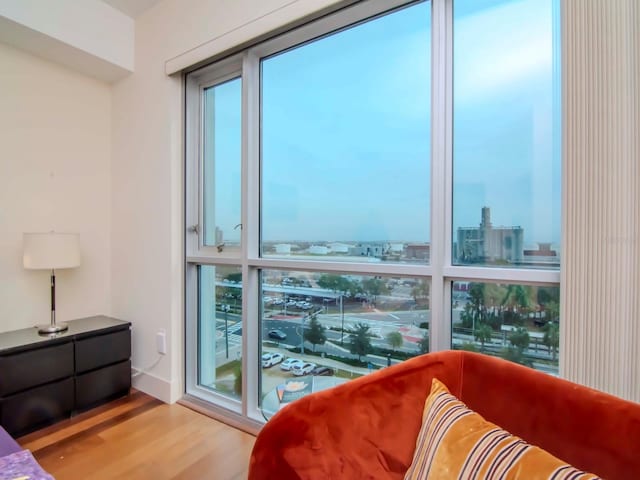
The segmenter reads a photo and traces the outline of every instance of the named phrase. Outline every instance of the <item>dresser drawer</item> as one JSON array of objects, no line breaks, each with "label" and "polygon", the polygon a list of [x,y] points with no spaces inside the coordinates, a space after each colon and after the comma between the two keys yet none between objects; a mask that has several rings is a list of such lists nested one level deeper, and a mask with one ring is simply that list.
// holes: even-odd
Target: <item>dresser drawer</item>
[{"label": "dresser drawer", "polygon": [[74,397],[74,385],[73,378],[69,378],[45,385],[1,399],[0,404],[0,422],[7,432],[15,436],[19,436],[56,421],[69,416],[73,409]]},{"label": "dresser drawer", "polygon": [[0,397],[4,397],[13,393],[22,391],[42,384],[73,376],[74,370],[74,358],[73,343],[69,342],[45,347],[23,352],[0,356]]},{"label": "dresser drawer", "polygon": [[126,361],[77,376],[76,381],[75,394],[76,392],[75,403],[76,410],[80,411],[91,407],[106,400],[117,398],[128,394],[131,386],[131,362],[127,359]]},{"label": "dresser drawer", "polygon": [[108,365],[120,362],[130,358],[131,354],[131,334],[129,328],[122,330],[102,335],[79,339],[75,343],[76,373],[83,373]]}]

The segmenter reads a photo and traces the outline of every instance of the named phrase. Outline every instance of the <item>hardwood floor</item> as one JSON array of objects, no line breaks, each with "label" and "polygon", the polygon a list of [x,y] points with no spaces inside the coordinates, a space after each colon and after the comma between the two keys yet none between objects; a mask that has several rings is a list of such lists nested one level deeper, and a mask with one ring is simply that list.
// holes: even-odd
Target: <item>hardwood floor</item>
[{"label": "hardwood floor", "polygon": [[167,405],[141,392],[132,391],[131,395],[18,439],[22,447],[30,450],[45,470],[59,480],[99,479],[156,480],[199,479],[232,480],[246,479],[250,454],[255,438],[251,435],[235,429],[178,404]]}]

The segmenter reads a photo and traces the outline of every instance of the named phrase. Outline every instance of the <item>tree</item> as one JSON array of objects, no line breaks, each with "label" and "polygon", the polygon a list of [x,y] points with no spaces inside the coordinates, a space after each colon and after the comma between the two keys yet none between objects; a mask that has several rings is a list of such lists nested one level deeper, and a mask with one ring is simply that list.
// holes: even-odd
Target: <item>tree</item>
[{"label": "tree", "polygon": [[389,293],[389,290],[386,284],[386,282],[379,278],[374,277],[362,281],[362,287],[364,292],[372,296],[375,303],[377,296]]},{"label": "tree", "polygon": [[421,339],[418,343],[419,350],[421,354],[429,353],[430,344],[428,331],[425,331],[422,338]]},{"label": "tree", "polygon": [[225,278],[225,280],[226,280],[233,283],[241,283],[242,281],[242,273],[238,272],[228,274]]},{"label": "tree", "polygon": [[318,285],[323,288],[337,292],[345,293],[349,291],[354,287],[351,281],[343,276],[339,275],[331,274],[323,274],[318,280]]},{"label": "tree", "polygon": [[234,391],[237,395],[241,397],[242,395],[242,366],[240,362],[238,362],[234,367]]},{"label": "tree", "polygon": [[509,336],[509,340],[512,345],[517,349],[521,355],[529,345],[530,341],[530,337],[528,332],[526,328],[522,327],[517,327]]},{"label": "tree", "polygon": [[481,351],[484,351],[484,347],[486,342],[491,340],[493,330],[490,325],[483,323],[479,323],[476,327],[474,334],[475,339],[481,343]]},{"label": "tree", "polygon": [[398,348],[402,347],[402,346],[404,342],[402,335],[397,331],[393,331],[393,332],[388,333],[386,337],[387,341],[391,347],[394,351]]},{"label": "tree", "polygon": [[559,326],[555,321],[550,321],[543,327],[544,333],[543,342],[548,348],[552,355],[552,358],[555,362],[557,354],[557,349],[559,346],[559,341],[560,337],[559,332]]},{"label": "tree", "polygon": [[457,349],[474,352],[478,352],[477,345],[471,342],[465,342],[455,348]]},{"label": "tree", "polygon": [[321,345],[325,343],[327,338],[325,332],[325,327],[321,325],[317,319],[317,315],[314,314],[310,316],[309,326],[304,332],[304,339],[313,345],[313,350],[315,353],[315,346],[319,344]]},{"label": "tree", "polygon": [[411,293],[415,301],[418,305],[422,304],[427,306],[427,309],[429,304],[428,300],[429,294],[429,286],[428,282],[424,281],[419,281],[412,289]]},{"label": "tree", "polygon": [[353,332],[351,339],[350,352],[354,354],[358,355],[358,360],[361,361],[361,356],[366,355],[372,351],[372,347],[370,341],[369,335],[369,331],[370,327],[368,325],[361,323],[357,323]]},{"label": "tree", "polygon": [[545,317],[548,322],[556,322],[559,317],[559,304],[555,301],[549,301],[545,306]]}]

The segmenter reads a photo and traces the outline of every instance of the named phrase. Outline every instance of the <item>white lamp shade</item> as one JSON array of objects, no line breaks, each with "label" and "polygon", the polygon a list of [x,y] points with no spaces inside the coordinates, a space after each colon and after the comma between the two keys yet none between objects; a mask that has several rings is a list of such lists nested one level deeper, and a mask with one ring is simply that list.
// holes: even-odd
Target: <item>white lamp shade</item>
[{"label": "white lamp shade", "polygon": [[61,269],[78,267],[80,264],[80,258],[79,235],[75,234],[48,232],[50,233],[25,233],[23,237],[23,264],[25,269]]}]

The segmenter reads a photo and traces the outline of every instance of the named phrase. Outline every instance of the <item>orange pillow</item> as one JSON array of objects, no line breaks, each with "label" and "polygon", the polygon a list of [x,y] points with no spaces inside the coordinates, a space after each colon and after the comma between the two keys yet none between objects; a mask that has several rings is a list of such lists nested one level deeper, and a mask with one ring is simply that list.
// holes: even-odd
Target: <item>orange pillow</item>
[{"label": "orange pillow", "polygon": [[444,384],[434,378],[430,394],[426,400],[423,412],[422,426],[416,442],[416,448],[411,466],[404,476],[405,480],[445,479],[450,480],[498,480],[592,480],[600,477],[577,470],[540,448],[528,444],[521,439],[512,435],[486,420],[480,415],[467,408],[465,404],[450,393]]}]

